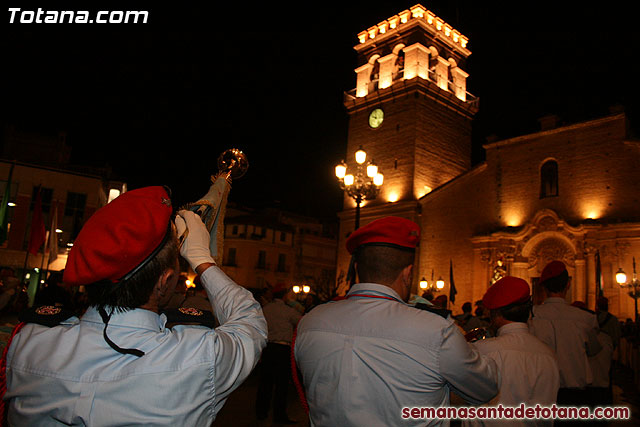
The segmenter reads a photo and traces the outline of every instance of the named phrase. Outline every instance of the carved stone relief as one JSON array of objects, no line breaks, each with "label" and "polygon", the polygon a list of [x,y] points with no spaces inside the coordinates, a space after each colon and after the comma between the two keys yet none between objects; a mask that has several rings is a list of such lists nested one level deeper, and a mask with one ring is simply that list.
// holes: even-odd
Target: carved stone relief
[{"label": "carved stone relief", "polygon": [[533,268],[537,266],[544,266],[549,262],[555,260],[562,260],[568,266],[574,267],[575,263],[575,258],[573,249],[564,241],[551,237],[540,241],[530,253],[528,259],[530,268]]}]

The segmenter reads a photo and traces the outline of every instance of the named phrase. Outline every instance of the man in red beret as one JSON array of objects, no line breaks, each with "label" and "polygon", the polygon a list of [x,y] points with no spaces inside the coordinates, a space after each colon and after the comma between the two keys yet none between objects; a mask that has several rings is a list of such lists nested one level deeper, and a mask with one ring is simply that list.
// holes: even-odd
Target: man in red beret
[{"label": "man in red beret", "polygon": [[[127,192],[97,211],[87,222],[79,234],[69,255],[64,275],[64,282],[70,286],[86,285],[90,306],[82,318],[72,317],[53,327],[28,322],[13,338],[6,359],[7,390],[4,399],[9,402],[8,425],[160,425],[183,426],[210,425],[230,394],[249,374],[257,362],[266,340],[266,324],[259,305],[247,290],[237,285],[217,267],[209,249],[209,233],[199,217],[190,211],[181,211],[173,224],[170,198],[164,187],[148,187]],[[180,273],[178,259],[180,253],[200,276],[220,325],[217,329],[183,325],[168,329],[166,316],[159,313],[172,294]],[[56,307],[47,307],[34,320],[55,314]],[[189,232],[179,250],[177,236]]]},{"label": "man in red beret", "polygon": [[581,406],[588,404],[590,400],[587,387],[594,380],[589,363],[588,357],[596,355],[602,348],[597,338],[598,328],[597,320],[595,315],[572,305],[566,301],[567,294],[570,288],[570,279],[565,264],[560,261],[552,261],[543,268],[539,282],[542,287],[545,298],[543,303],[533,307],[533,316],[529,322],[530,331],[537,337],[555,351],[557,357],[560,374],[560,386],[557,402],[562,405]]},{"label": "man in red beret", "polygon": [[303,317],[298,326],[295,347],[297,366],[302,374],[312,425],[325,426],[364,426],[425,425],[425,419],[402,419],[402,407],[449,406],[450,390],[472,403],[485,403],[497,394],[498,371],[495,362],[478,354],[466,341],[450,316],[446,318],[433,312],[419,309],[407,304],[413,282],[413,268],[416,247],[419,241],[419,226],[412,221],[397,217],[386,217],[372,222],[353,232],[347,240],[346,245],[354,260],[359,282],[352,286],[345,299],[319,305]]},{"label": "man in red beret", "polygon": [[[556,402],[559,385],[559,373],[555,353],[545,344],[529,332],[527,324],[532,306],[530,288],[526,281],[518,277],[506,276],[499,280],[488,289],[483,298],[483,305],[490,311],[491,327],[495,332],[496,337],[478,341],[473,343],[480,353],[493,359],[499,367],[501,378],[499,394],[489,403],[490,407],[499,405],[515,407],[523,403],[533,408],[536,404],[548,406]],[[532,420],[510,420],[509,425],[520,424],[532,425]],[[539,424],[549,424],[546,420]]]}]

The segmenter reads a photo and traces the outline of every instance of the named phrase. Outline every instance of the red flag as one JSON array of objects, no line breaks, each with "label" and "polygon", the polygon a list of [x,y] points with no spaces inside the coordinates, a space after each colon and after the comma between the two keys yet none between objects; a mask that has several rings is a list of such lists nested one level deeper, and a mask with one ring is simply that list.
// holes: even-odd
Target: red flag
[{"label": "red flag", "polygon": [[49,234],[48,246],[49,254],[48,264],[50,264],[56,260],[58,256],[58,244],[57,221],[57,212],[58,208],[57,205],[57,201],[51,205],[51,224]]},{"label": "red flag", "polygon": [[45,226],[42,215],[42,211],[41,188],[38,188],[31,224],[31,231],[28,250],[32,255],[37,255],[38,251],[45,241],[46,235]]}]

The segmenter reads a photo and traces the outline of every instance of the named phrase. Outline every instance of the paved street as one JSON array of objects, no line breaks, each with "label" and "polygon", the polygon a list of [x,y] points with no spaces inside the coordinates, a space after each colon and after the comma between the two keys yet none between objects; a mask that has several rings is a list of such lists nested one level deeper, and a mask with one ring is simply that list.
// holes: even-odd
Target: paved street
[{"label": "paved street", "polygon": [[[248,427],[278,425],[269,423],[260,425],[255,420],[255,399],[258,382],[256,370],[230,397],[214,423],[213,427]],[[608,425],[617,426],[640,426],[640,395],[632,382],[633,374],[628,368],[619,366],[614,371],[614,406],[628,406],[632,408],[632,420],[626,421],[612,421]],[[291,385],[289,395],[289,418],[299,421],[294,427],[307,427],[306,415],[297,397],[295,388]],[[451,426],[459,426],[460,422],[452,422]],[[587,422],[581,422],[580,425],[587,426]],[[607,424],[599,423],[598,425],[602,426]]]},{"label": "paved street", "polygon": [[[271,414],[266,423],[258,424],[255,415],[255,401],[258,384],[258,370],[255,369],[249,378],[230,396],[213,425],[215,427],[253,427],[258,426],[263,427],[272,426],[277,427],[279,424],[272,424],[271,419]],[[298,423],[290,425],[296,427],[307,427],[309,424],[307,420],[307,416],[299,400],[294,385],[290,384],[288,396],[288,415],[290,419],[298,421]]]}]

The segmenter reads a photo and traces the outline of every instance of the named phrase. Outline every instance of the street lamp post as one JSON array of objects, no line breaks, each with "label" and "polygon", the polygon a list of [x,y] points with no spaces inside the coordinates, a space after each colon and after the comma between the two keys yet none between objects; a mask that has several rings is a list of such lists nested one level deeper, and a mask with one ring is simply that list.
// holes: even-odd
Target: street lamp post
[{"label": "street lamp post", "polygon": [[359,229],[360,217],[360,209],[361,203],[365,200],[371,200],[376,198],[384,179],[383,175],[378,170],[378,168],[372,160],[366,163],[367,153],[360,147],[355,154],[355,158],[357,166],[355,173],[347,173],[347,164],[343,161],[335,166],[335,174],[339,181],[341,188],[347,192],[348,196],[354,199],[356,203],[356,208],[355,229]]},{"label": "street lamp post", "polygon": [[620,287],[629,289],[628,294],[634,299],[635,319],[636,325],[638,321],[638,298],[640,298],[640,283],[637,278],[636,269],[636,264],[635,257],[633,257],[633,276],[631,282],[627,284],[627,276],[625,272],[620,268],[616,273],[615,278]]}]

